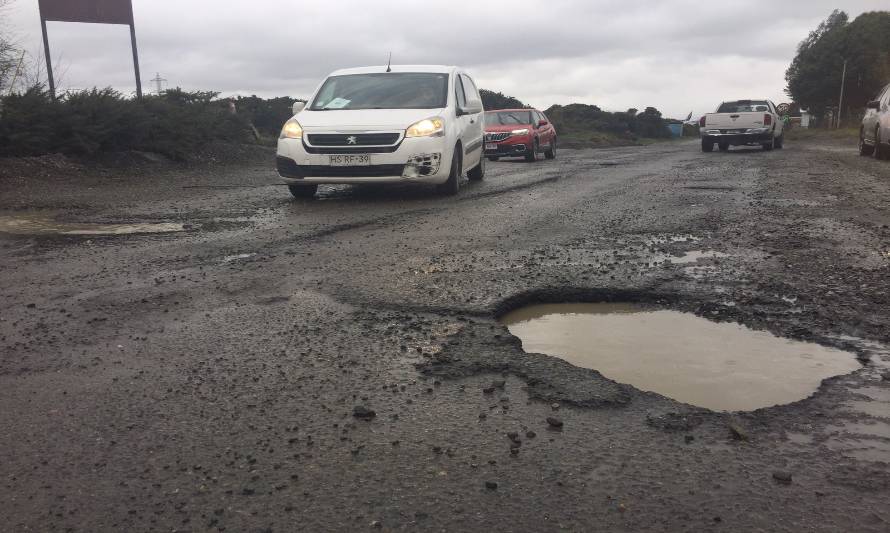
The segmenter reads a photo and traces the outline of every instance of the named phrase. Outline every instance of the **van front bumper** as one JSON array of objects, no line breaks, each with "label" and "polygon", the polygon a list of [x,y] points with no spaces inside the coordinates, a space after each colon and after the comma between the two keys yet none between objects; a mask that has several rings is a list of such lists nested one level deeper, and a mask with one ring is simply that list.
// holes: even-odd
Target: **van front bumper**
[{"label": "van front bumper", "polygon": [[439,137],[404,138],[395,149],[387,152],[374,152],[370,150],[364,153],[358,148],[342,154],[352,156],[368,156],[368,164],[345,166],[332,164],[340,154],[324,153],[310,153],[300,139],[280,139],[278,143],[276,166],[280,177],[288,184],[337,184],[409,182],[439,184],[446,182],[450,170],[452,154],[445,153],[445,138]]}]

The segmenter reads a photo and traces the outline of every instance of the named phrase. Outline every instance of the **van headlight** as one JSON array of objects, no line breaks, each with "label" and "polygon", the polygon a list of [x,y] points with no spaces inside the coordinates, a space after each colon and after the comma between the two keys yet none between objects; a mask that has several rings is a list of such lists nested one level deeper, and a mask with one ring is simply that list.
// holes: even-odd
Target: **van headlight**
[{"label": "van headlight", "polygon": [[299,123],[296,119],[290,118],[284,125],[282,129],[280,134],[279,139],[302,139],[303,133],[303,129]]},{"label": "van headlight", "polygon": [[529,133],[529,129],[525,128],[523,129],[519,129],[513,130],[511,131],[511,135],[526,135]]},{"label": "van headlight", "polygon": [[444,120],[438,117],[433,117],[416,122],[407,128],[406,133],[406,138],[419,137],[439,137],[444,136]]}]

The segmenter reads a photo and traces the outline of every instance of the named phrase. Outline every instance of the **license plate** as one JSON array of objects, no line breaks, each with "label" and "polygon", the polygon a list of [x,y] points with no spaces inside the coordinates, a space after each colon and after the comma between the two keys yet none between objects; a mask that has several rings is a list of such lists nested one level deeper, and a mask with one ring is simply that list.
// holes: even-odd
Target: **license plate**
[{"label": "license plate", "polygon": [[330,166],[367,166],[371,164],[370,155],[366,154],[361,155],[330,155]]},{"label": "license plate", "polygon": [[486,143],[485,146],[485,150],[496,150],[499,148],[498,147],[497,143]]}]

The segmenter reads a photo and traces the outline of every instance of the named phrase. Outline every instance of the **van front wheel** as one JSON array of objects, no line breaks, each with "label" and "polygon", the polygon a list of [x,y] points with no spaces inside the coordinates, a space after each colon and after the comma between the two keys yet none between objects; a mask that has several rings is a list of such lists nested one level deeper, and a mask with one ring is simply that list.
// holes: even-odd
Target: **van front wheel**
[{"label": "van front wheel", "polygon": [[485,174],[485,169],[486,157],[482,156],[477,166],[471,169],[467,172],[467,176],[469,180],[474,181],[479,181],[483,179]]},{"label": "van front wheel", "polygon": [[460,180],[462,172],[462,148],[459,143],[455,148],[448,178],[445,183],[439,186],[441,191],[445,194],[450,196],[458,193],[460,185]]},{"label": "van front wheel", "polygon": [[288,187],[291,193],[295,198],[302,199],[306,199],[313,198],[317,190],[318,184],[289,184]]}]

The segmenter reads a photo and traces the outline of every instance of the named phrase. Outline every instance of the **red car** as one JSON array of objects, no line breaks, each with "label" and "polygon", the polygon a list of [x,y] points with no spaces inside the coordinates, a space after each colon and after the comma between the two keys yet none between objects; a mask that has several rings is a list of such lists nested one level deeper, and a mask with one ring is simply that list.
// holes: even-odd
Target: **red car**
[{"label": "red car", "polygon": [[557,139],[555,129],[543,113],[534,109],[510,109],[485,112],[485,142],[484,151],[489,160],[495,161],[502,157],[523,157],[530,162],[538,160],[541,153],[548,159],[555,159]]}]

